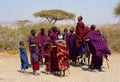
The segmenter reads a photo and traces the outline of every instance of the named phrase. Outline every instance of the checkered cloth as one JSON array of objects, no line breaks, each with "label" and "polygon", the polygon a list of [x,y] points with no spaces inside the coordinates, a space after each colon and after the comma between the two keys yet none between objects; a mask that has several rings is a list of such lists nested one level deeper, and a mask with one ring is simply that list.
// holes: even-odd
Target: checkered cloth
[{"label": "checkered cloth", "polygon": [[107,54],[111,54],[110,50],[107,45],[105,38],[97,31],[92,31],[89,35],[88,37],[92,46],[93,46],[95,50],[95,54],[98,56],[106,55]]},{"label": "checkered cloth", "polygon": [[66,41],[63,40],[59,41],[60,40],[56,41],[57,51],[57,56],[58,62],[58,66],[60,70],[67,70],[69,66],[68,67],[69,55],[68,49],[66,45]]}]

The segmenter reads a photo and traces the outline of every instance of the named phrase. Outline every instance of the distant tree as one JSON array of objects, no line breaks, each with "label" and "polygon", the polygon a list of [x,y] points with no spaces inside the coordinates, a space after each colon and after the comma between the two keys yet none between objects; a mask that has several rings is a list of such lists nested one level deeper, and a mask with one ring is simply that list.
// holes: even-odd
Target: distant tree
[{"label": "distant tree", "polygon": [[117,15],[115,16],[120,16],[120,1],[115,8],[114,11],[114,13]]},{"label": "distant tree", "polygon": [[62,20],[74,20],[75,18],[75,14],[65,11],[56,9],[52,10],[43,10],[39,12],[34,13],[33,15],[36,17],[46,18],[49,23],[51,24],[55,24],[57,22],[55,21]]},{"label": "distant tree", "polygon": [[20,27],[24,27],[26,24],[31,22],[33,21],[27,20],[18,20],[16,24],[20,26]]}]

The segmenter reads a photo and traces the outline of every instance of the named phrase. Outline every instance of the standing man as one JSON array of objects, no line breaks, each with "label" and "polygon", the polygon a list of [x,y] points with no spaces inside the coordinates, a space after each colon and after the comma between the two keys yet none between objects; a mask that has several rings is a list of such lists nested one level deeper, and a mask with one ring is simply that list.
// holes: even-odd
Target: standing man
[{"label": "standing man", "polygon": [[40,54],[41,52],[40,56],[41,55],[42,64],[43,62],[43,58],[45,58],[44,46],[47,38],[45,31],[45,29],[43,28],[41,28],[40,33],[39,32],[37,36],[39,44],[41,48]]},{"label": "standing man", "polygon": [[64,40],[66,41],[67,37],[68,32],[67,34],[68,31],[67,28],[64,28],[63,39]]},{"label": "standing man", "polygon": [[83,61],[86,55],[86,52],[84,38],[82,37],[84,37],[86,32],[84,31],[86,31],[85,26],[86,25],[82,22],[83,18],[84,17],[80,16],[78,18],[78,22],[76,28],[76,44],[78,51],[78,55],[79,53],[82,59],[81,60],[81,64],[84,64]]},{"label": "standing man", "polygon": [[72,61],[72,63],[76,64],[77,54],[76,55],[76,50],[75,39],[74,28],[72,27],[71,26],[69,36],[67,42],[67,46],[69,50],[70,61],[71,59]]},{"label": "standing man", "polygon": [[29,38],[29,48],[31,56],[31,61],[33,68],[32,66],[33,70],[33,74],[36,75],[37,74],[37,70],[39,70],[39,63],[40,51],[37,37],[36,36],[36,30],[32,29],[31,32],[31,34]]},{"label": "standing man", "polygon": [[57,53],[57,48],[55,44],[55,42],[58,38],[57,31],[57,26],[56,28],[55,26],[51,28],[51,32],[49,36],[52,46],[51,57],[51,72],[55,74],[56,71],[59,71],[58,66]]},{"label": "standing man", "polygon": [[[92,58],[91,65],[92,69],[96,69],[95,70],[97,69],[98,71],[102,71],[102,68],[101,67],[103,63],[103,59],[102,59],[104,55],[105,57],[109,54],[110,55],[111,54],[110,50],[107,45],[105,38],[101,35],[99,31],[95,30],[93,30],[93,32],[92,30],[88,36],[89,42],[89,49],[92,54]],[[92,27],[93,29],[93,26]]]}]

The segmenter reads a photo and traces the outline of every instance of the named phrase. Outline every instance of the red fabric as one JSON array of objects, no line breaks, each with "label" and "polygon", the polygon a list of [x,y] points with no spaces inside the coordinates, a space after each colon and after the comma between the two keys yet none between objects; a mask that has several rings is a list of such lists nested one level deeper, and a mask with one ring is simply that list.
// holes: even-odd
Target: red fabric
[{"label": "red fabric", "polygon": [[39,45],[39,42],[37,37],[35,37],[35,41],[37,46]]},{"label": "red fabric", "polygon": [[51,57],[50,53],[46,54],[48,53],[45,54],[45,58],[46,70],[47,72],[51,72]]},{"label": "red fabric", "polygon": [[85,32],[83,36],[83,40],[86,39],[91,31],[89,27],[85,27]]},{"label": "red fabric", "polygon": [[82,22],[78,22],[76,28],[76,46],[79,47],[80,47],[79,42],[83,41],[83,36],[85,32],[85,24],[81,21]]},{"label": "red fabric", "polygon": [[58,66],[57,53],[57,47],[53,47],[51,53],[51,69],[52,73],[54,71],[59,71]]},{"label": "red fabric", "polygon": [[34,62],[32,63],[33,65],[33,70],[39,70],[39,62]]},{"label": "red fabric", "polygon": [[82,22],[78,22],[76,28],[76,37],[80,39],[82,39],[82,37],[84,34],[85,28],[85,24]]},{"label": "red fabric", "polygon": [[69,50],[69,43],[68,43],[70,35],[72,34],[70,33],[68,33],[66,37],[66,44]]},{"label": "red fabric", "polygon": [[90,31],[90,28],[89,27],[85,27],[85,24],[82,22],[78,22],[76,28],[76,46],[79,47],[80,47],[80,44],[79,43],[85,40],[85,39],[88,35]]},{"label": "red fabric", "polygon": [[50,53],[52,50],[52,44],[50,43],[45,43],[44,48],[45,53]]},{"label": "red fabric", "polygon": [[69,55],[68,49],[66,45],[66,42],[64,41],[59,41],[61,42],[56,42],[57,50],[57,56],[58,62],[58,66],[60,70],[64,70],[68,69]]},{"label": "red fabric", "polygon": [[45,50],[44,48],[45,52],[45,58],[46,70],[47,72],[51,72],[51,54],[52,48],[51,43],[46,43],[45,46]]}]

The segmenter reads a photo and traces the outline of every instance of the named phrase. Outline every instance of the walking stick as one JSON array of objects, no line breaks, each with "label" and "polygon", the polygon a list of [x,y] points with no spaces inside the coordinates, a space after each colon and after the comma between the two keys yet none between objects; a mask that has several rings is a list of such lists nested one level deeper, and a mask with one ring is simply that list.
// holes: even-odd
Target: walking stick
[{"label": "walking stick", "polygon": [[106,61],[108,69],[111,68],[109,66],[109,62],[108,61],[110,60],[106,59]]},{"label": "walking stick", "polygon": [[108,60],[107,55],[105,55],[105,57],[108,69],[110,68],[109,65],[109,61],[108,63],[109,59]]}]

